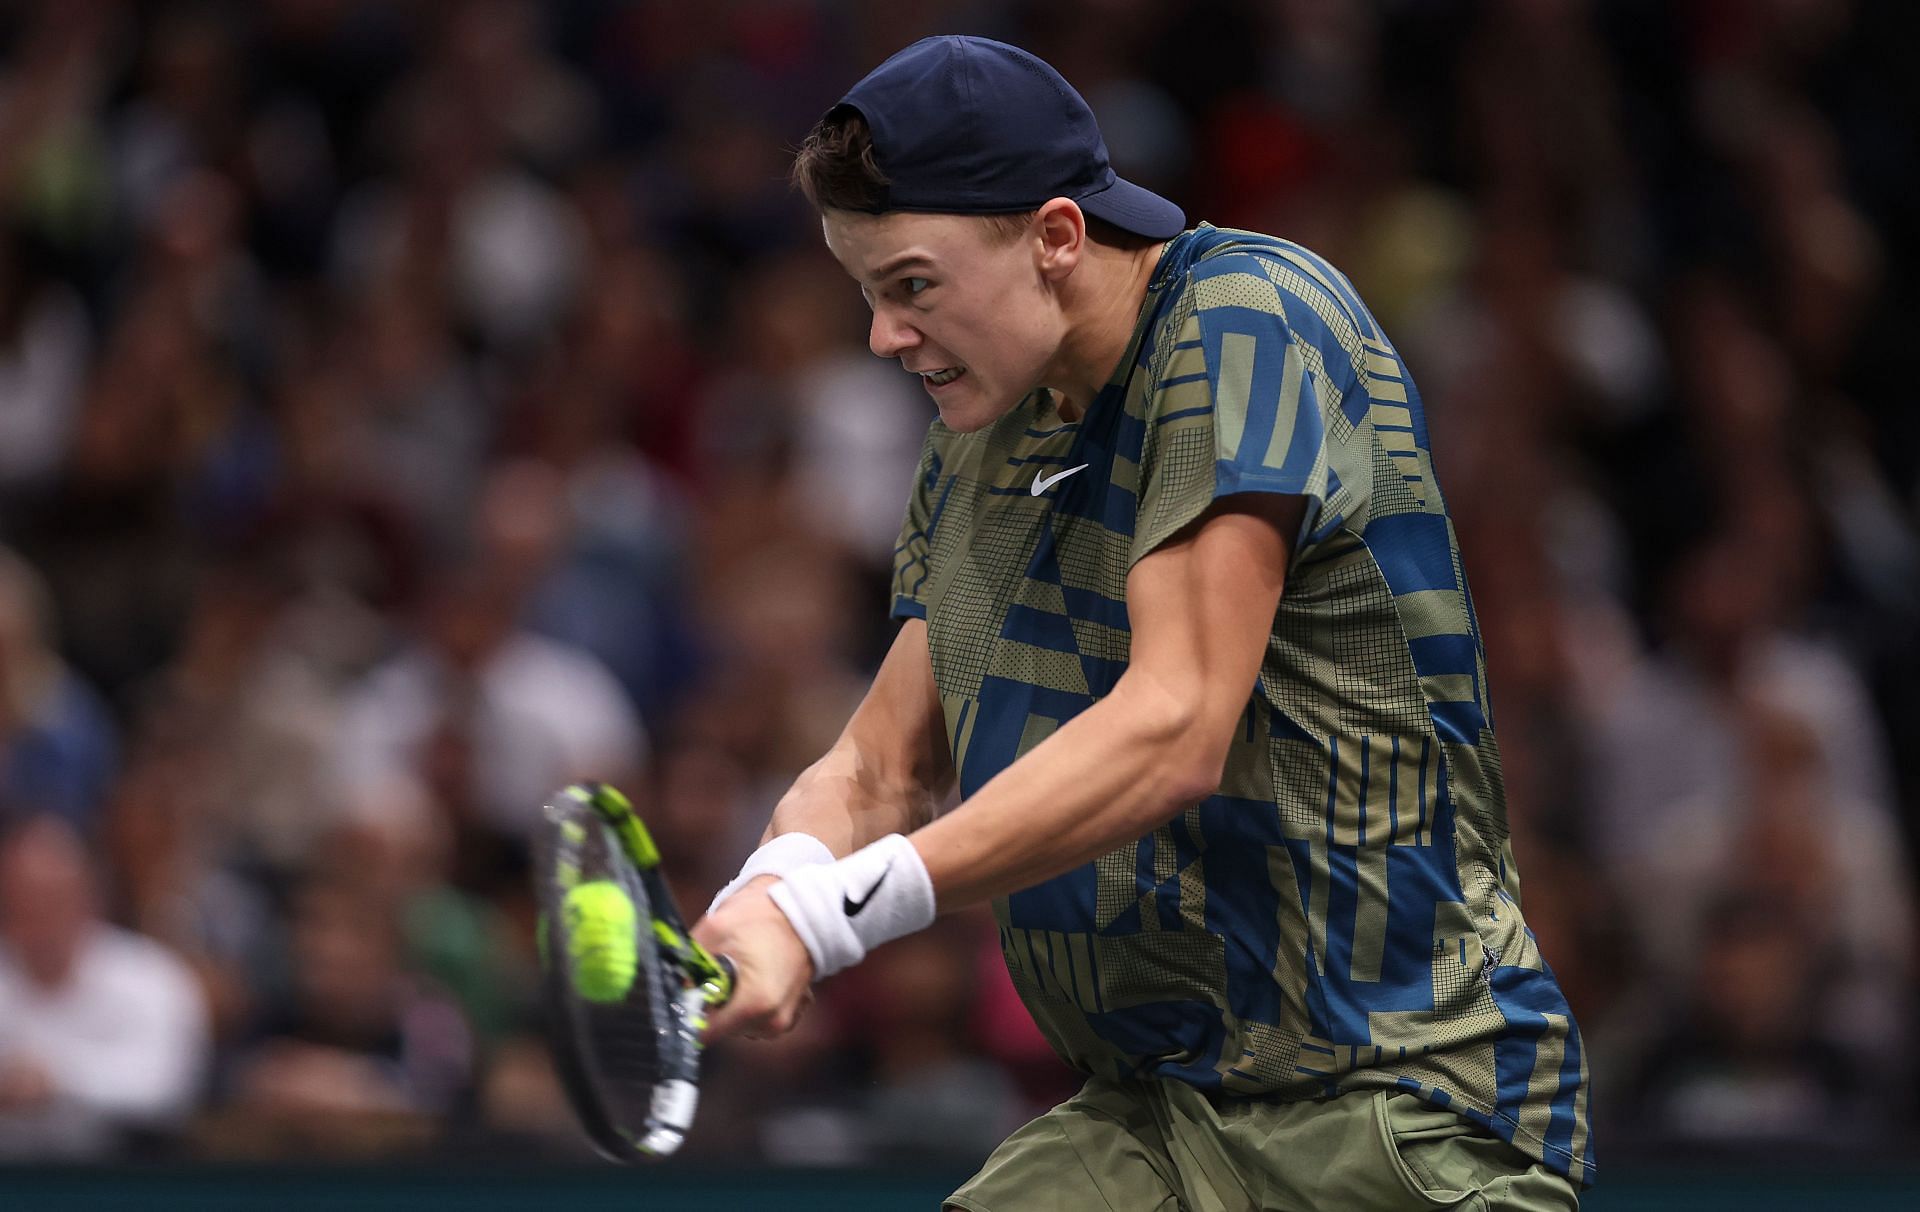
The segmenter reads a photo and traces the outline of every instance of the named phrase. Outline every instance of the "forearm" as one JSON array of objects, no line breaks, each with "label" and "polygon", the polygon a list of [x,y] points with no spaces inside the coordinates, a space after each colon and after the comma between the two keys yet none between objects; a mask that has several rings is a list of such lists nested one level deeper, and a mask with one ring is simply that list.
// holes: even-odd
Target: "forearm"
[{"label": "forearm", "polygon": [[1219,731],[1150,687],[1125,687],[1092,705],[1002,772],[956,809],[911,835],[933,883],[938,909],[943,912],[1029,887],[1100,856],[1148,832],[1215,790],[1222,761],[1207,738]]},{"label": "forearm", "polygon": [[800,775],[776,806],[762,842],[784,833],[803,832],[818,838],[837,856],[844,856],[889,833],[910,833],[932,819],[937,805],[935,791],[911,775],[890,776],[880,765],[863,756],[857,744],[845,739]]},{"label": "forearm", "polygon": [[[1114,687],[947,814],[906,835],[888,834],[835,861],[799,865],[728,904],[703,922],[702,943],[735,957],[741,978],[735,1000],[714,1019],[716,1030],[787,1029],[804,1000],[806,984],[858,964],[870,949],[930,925],[938,913],[1033,886],[1136,840],[1218,789],[1239,715],[1258,679],[1289,562],[1288,537],[1300,530],[1303,498],[1256,499],[1250,494],[1212,508],[1187,531],[1137,561],[1127,579],[1127,608],[1132,627],[1128,670]],[[935,726],[945,707],[927,674],[926,626],[916,621],[905,625],[892,653],[902,658],[895,702],[908,704],[923,720],[922,745],[950,771],[943,729]],[[900,819],[843,808],[835,844],[849,846]],[[816,821],[811,806],[798,801],[775,822]],[[844,796],[849,786],[822,768],[817,776]],[[896,769],[914,769],[918,759],[902,759]]]}]

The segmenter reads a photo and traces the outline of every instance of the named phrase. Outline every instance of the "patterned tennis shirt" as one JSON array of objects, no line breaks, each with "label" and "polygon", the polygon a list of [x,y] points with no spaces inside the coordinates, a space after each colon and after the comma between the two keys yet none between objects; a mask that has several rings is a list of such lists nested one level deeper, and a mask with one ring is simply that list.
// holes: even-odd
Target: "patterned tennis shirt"
[{"label": "patterned tennis shirt", "polygon": [[1434,476],[1422,403],[1401,361],[1344,277],[1313,253],[1277,238],[1201,225],[1170,242],[1155,270],[1127,358],[1078,423],[1064,423],[1044,390],[983,431],[961,435],[934,421],[925,444],[893,569],[894,615],[924,618],[960,789],[967,797],[1116,685],[1130,656],[1125,581],[1131,566],[1228,494],[1302,494],[1308,502],[1257,683],[1246,705],[1216,794],[1102,859],[995,902],[1003,950],[1017,989],[1057,1052],[1085,1073],[1181,1080],[1222,1094],[1306,1100],[1364,1088],[1400,1088],[1464,1115],[1576,1182],[1592,1182],[1585,1057],[1571,1013],[1520,912],[1479,635],[1453,529]]}]

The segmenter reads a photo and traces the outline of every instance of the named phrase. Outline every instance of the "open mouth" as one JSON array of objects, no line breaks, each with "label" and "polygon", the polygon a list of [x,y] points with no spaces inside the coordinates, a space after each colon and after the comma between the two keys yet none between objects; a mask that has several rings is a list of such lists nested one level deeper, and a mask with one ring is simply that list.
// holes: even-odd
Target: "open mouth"
[{"label": "open mouth", "polygon": [[966,372],[964,368],[957,367],[928,372],[921,372],[921,377],[929,386],[940,387],[950,383]]}]

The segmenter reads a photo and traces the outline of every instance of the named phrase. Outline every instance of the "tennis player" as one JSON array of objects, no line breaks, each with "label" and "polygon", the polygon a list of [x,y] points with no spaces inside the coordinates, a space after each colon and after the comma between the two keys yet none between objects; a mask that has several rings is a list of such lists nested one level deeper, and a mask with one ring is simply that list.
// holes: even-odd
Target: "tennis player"
[{"label": "tennis player", "polygon": [[[1403,363],[1344,277],[1313,253],[1276,237],[1187,224],[1175,205],[1114,175],[1091,111],[1056,71],[1021,49],[978,38],[938,37],[895,54],[832,108],[799,150],[795,177],[820,212],[827,244],[872,305],[871,350],[920,376],[938,407],[914,481],[892,580],[899,635],[844,735],[777,805],[764,843],[694,933],[738,964],[739,990],[712,1030],[775,1033],[790,1027],[815,982],[947,910],[991,900],[1012,980],[1056,1050],[1087,1077],[1080,1094],[1016,1132],[948,1202],[969,1212],[1071,1209],[1570,1209],[1593,1174],[1581,1037],[1521,913],[1479,636],[1454,534],[1434,473],[1421,401]],[[959,806],[933,817],[957,779]]]}]

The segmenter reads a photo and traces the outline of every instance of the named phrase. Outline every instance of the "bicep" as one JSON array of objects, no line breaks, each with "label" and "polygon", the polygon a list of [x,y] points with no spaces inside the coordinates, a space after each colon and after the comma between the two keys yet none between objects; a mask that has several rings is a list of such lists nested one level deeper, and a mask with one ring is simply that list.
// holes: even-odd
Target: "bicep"
[{"label": "bicep", "polygon": [[1245,492],[1216,500],[1198,519],[1136,562],[1127,579],[1128,611],[1133,636],[1128,675],[1134,689],[1160,696],[1174,709],[1191,716],[1205,738],[1227,728],[1244,707],[1258,676],[1306,503],[1303,496]]}]

